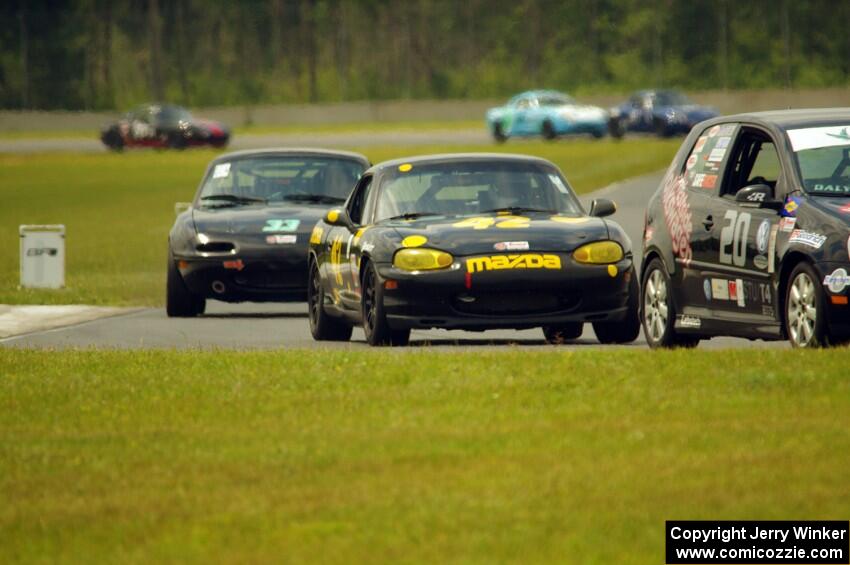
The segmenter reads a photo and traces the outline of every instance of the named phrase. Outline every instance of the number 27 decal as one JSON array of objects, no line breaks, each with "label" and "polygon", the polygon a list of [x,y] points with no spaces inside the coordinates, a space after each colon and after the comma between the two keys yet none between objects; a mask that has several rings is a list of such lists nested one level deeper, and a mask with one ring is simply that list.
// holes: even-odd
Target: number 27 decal
[{"label": "number 27 decal", "polygon": [[[747,244],[747,240],[751,219],[751,214],[744,212],[740,213],[734,210],[727,210],[724,217],[724,225],[720,233],[720,242],[719,259],[720,263],[729,264],[733,264],[742,268],[746,264]],[[731,253],[727,249],[731,246]]]}]

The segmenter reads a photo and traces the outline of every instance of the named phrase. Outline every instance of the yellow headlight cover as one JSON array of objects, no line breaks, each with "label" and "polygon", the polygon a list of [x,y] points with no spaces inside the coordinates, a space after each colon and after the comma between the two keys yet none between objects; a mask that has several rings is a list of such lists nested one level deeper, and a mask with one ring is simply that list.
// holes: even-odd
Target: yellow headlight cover
[{"label": "yellow headlight cover", "polygon": [[396,252],[393,261],[393,265],[397,268],[408,271],[412,271],[435,270],[447,268],[453,263],[453,256],[449,253],[433,249],[425,248],[406,248]]},{"label": "yellow headlight cover", "polygon": [[578,263],[599,264],[606,264],[615,263],[623,259],[624,255],[622,247],[615,241],[608,240],[604,241],[599,241],[587,244],[580,247],[573,252],[573,257]]}]

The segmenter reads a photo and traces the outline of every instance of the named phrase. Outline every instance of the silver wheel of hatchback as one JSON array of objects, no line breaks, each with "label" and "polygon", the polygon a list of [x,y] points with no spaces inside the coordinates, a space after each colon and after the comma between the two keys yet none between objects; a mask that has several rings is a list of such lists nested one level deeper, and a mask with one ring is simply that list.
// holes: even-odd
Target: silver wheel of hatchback
[{"label": "silver wheel of hatchback", "polygon": [[667,303],[667,284],[659,268],[652,271],[647,279],[644,291],[644,307],[645,329],[651,342],[658,343],[662,341],[667,330],[668,318],[669,313]]},{"label": "silver wheel of hatchback", "polygon": [[816,334],[818,312],[816,286],[807,272],[803,271],[797,273],[791,284],[788,295],[786,316],[789,339],[795,347],[809,347],[813,345],[819,345]]},{"label": "silver wheel of hatchback", "polygon": [[659,258],[655,258],[650,261],[644,274],[642,289],[641,318],[645,339],[651,348],[695,347],[700,341],[700,335],[683,335],[676,332],[674,325],[677,313],[673,298],[671,280],[663,263]]}]

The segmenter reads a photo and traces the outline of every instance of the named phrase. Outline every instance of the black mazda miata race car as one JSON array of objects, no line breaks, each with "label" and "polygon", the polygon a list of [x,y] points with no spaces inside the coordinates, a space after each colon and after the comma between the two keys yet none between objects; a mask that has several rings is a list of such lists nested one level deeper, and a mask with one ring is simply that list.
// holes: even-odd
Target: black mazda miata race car
[{"label": "black mazda miata race car", "polygon": [[136,108],[126,114],[116,122],[105,126],[101,132],[101,141],[110,149],[119,151],[127,147],[145,147],[183,149],[187,147],[204,145],[220,148],[226,146],[230,138],[230,131],[226,126],[218,122],[196,118],[187,110],[179,106],[154,104],[147,104]]},{"label": "black mazda miata race car", "polygon": [[722,335],[769,339],[788,339],[795,348],[846,343],[850,338],[850,308],[847,291],[850,280],[850,109],[820,109],[754,113],[713,119],[697,126],[685,141],[648,206],[644,234],[642,318],[647,340],[651,347],[694,346],[701,338]]},{"label": "black mazda miata race car", "polygon": [[474,330],[542,327],[547,341],[557,343],[581,336],[584,322],[592,323],[598,339],[604,343],[632,342],[639,334],[638,289],[629,239],[617,223],[599,218],[615,212],[612,201],[595,200],[588,216],[561,173],[551,162],[536,158],[498,154],[464,154],[421,157],[391,161],[372,167],[362,176],[344,207],[329,211],[314,229],[310,241],[308,304],[311,333],[316,340],[349,340],[353,325],[362,325],[368,342],[373,345],[406,344],[412,328],[440,328]]},{"label": "black mazda miata race car", "polygon": [[282,149],[244,151],[224,155],[212,161],[207,169],[191,207],[178,216],[170,232],[167,280],[167,312],[169,316],[193,316],[203,313],[207,297],[229,302],[250,301],[300,301],[306,299],[308,242],[314,226],[330,206],[343,202],[369,163],[365,156],[340,151]]}]

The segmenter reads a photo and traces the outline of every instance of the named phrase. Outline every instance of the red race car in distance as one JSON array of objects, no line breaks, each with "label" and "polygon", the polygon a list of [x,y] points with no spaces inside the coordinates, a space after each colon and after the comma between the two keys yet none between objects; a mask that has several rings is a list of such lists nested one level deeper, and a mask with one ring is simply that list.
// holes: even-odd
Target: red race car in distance
[{"label": "red race car in distance", "polygon": [[149,104],[140,106],[124,115],[120,120],[105,127],[101,133],[101,140],[110,149],[119,151],[126,147],[148,147],[182,149],[191,146],[207,145],[219,148],[227,146],[230,136],[230,131],[226,126],[218,122],[194,118],[188,110],[179,106],[163,104]]}]

